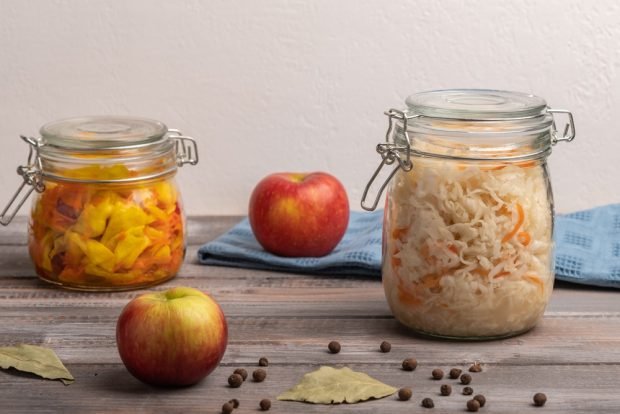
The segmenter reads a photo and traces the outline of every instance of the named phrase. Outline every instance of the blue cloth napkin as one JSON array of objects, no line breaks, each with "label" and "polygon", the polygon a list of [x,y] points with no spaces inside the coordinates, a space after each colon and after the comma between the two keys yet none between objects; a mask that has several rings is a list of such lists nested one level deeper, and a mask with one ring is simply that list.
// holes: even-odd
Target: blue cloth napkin
[{"label": "blue cloth napkin", "polygon": [[[247,218],[241,221],[228,232],[217,239],[202,246],[198,252],[199,261],[204,264],[330,275],[350,275],[376,277],[380,277],[382,224],[383,210],[372,212],[351,212],[349,226],[343,239],[329,255],[319,258],[286,258],[273,255],[263,250],[254,237]],[[555,217],[555,228],[556,250],[556,279],[584,284],[620,288],[620,203]]]}]

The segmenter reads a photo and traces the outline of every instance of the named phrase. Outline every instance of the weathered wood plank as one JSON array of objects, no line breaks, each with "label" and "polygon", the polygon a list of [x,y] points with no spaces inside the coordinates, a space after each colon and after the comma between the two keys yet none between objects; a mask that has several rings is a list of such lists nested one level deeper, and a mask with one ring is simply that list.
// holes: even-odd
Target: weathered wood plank
[{"label": "weathered wood plank", "polygon": [[[620,359],[620,316],[545,318],[537,328],[521,336],[498,341],[460,343],[434,340],[413,335],[392,318],[355,318],[291,316],[284,312],[277,316],[265,316],[261,308],[255,309],[257,316],[230,316],[235,313],[230,304],[223,302],[223,306],[228,315],[230,345],[227,354],[227,360],[241,362],[256,361],[262,355],[289,363],[323,363],[330,360],[325,347],[332,340],[338,340],[344,349],[332,360],[349,363],[360,361],[382,364],[387,362],[398,365],[406,356],[414,356],[422,363],[461,363],[478,359],[488,363],[516,365],[537,364],[586,364],[617,363]],[[0,342],[9,344],[26,343],[43,344],[55,348],[60,355],[71,363],[99,362],[104,363],[119,363],[115,342],[115,324],[122,308],[60,308],[3,308],[0,317]],[[388,354],[378,353],[378,346],[385,339],[393,344],[393,351]]]},{"label": "weathered wood plank", "polygon": [[[414,390],[413,398],[408,402],[399,401],[395,395],[383,399],[357,404],[345,404],[333,407],[275,400],[277,395],[292,386],[307,372],[314,370],[319,366],[300,363],[286,366],[269,365],[267,381],[260,383],[246,381],[239,390],[228,387],[226,379],[236,367],[245,366],[240,364],[223,365],[205,380],[193,387],[174,389],[165,389],[148,386],[135,379],[120,364],[69,364],[68,367],[76,378],[76,382],[68,387],[56,382],[43,381],[25,375],[0,373],[0,400],[5,408],[10,407],[9,412],[176,412],[219,413],[223,403],[232,398],[240,399],[239,413],[258,411],[258,402],[265,397],[272,401],[271,413],[320,413],[333,411],[351,413],[406,413],[427,411],[420,407],[422,398],[429,397],[436,403],[432,413],[446,413],[465,412],[465,403],[470,398],[459,393],[463,387],[454,380],[433,381],[428,375],[430,367],[419,368],[411,374],[389,365],[381,366],[359,363],[348,365],[353,369],[365,372],[376,378],[397,388],[407,386]],[[589,366],[558,366],[539,365],[535,366],[506,366],[499,369],[492,367],[481,373],[473,374],[472,386],[476,392],[485,395],[487,403],[481,413],[566,413],[570,412],[615,413],[620,412],[620,402],[617,398],[617,379],[620,368],[616,365],[600,365],[594,370]],[[532,406],[532,395],[537,392],[545,392],[549,400],[543,409]],[[446,397],[439,396],[439,386],[443,383],[453,384],[453,395]],[[245,365],[251,371],[255,366]],[[22,390],[29,390],[26,396]],[[441,366],[446,370],[451,366]]]}]

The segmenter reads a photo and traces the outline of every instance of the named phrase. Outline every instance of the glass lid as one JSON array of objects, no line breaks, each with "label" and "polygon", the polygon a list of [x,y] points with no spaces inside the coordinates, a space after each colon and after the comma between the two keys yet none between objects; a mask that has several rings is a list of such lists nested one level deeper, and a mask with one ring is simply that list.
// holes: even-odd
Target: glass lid
[{"label": "glass lid", "polygon": [[410,96],[405,100],[410,112],[417,115],[438,118],[487,121],[496,120],[510,120],[537,117],[545,114],[547,110],[547,104],[545,100],[535,95],[508,91],[480,89],[453,89],[449,90],[437,90],[418,93]]},{"label": "glass lid", "polygon": [[168,128],[161,122],[149,119],[123,116],[90,116],[66,119],[45,124],[40,130],[44,144],[67,149],[81,149],[85,150],[96,149],[113,149],[130,148],[152,143],[158,141],[168,132]]}]

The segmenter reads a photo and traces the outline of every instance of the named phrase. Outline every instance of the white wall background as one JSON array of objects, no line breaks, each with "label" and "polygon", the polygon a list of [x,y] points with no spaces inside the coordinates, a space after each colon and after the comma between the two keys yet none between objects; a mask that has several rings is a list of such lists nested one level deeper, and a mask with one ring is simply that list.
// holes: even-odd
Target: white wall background
[{"label": "white wall background", "polygon": [[577,138],[572,144],[557,146],[550,160],[557,210],[564,212],[620,201],[620,2],[614,0],[478,1],[388,1],[378,0],[260,1],[66,0],[44,1],[0,0],[0,203],[6,201],[20,182],[14,168],[25,159],[27,151],[18,134],[35,134],[44,122],[82,114],[124,114],[156,118],[199,139],[201,160],[199,166],[183,168],[179,176],[188,214],[245,214],[250,191],[261,178],[271,172],[325,170],[339,177],[349,192],[352,206],[357,209],[363,188],[379,159],[373,148],[384,137],[386,108],[401,106],[405,97],[415,91],[456,87],[498,88],[530,92],[545,97],[551,106],[572,109],[577,123]]}]

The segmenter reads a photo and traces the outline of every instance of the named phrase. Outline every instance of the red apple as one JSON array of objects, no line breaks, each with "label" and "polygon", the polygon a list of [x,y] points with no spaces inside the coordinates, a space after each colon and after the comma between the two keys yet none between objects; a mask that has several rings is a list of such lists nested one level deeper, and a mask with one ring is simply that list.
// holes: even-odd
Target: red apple
[{"label": "red apple", "polygon": [[349,207],[347,194],[342,184],[332,175],[322,172],[312,173],[277,173],[269,175],[260,181],[253,191],[249,205],[249,221],[255,237],[265,250],[280,256],[297,257],[321,257],[332,251],[341,240],[347,228],[349,217]]},{"label": "red apple", "polygon": [[185,386],[197,383],[217,367],[224,354],[227,344],[228,332],[226,319],[219,305],[211,298],[197,289],[186,287],[176,287],[165,291],[146,293],[130,301],[123,310],[117,322],[116,333],[117,346],[122,360],[129,372],[139,379],[149,384],[165,386]]}]

